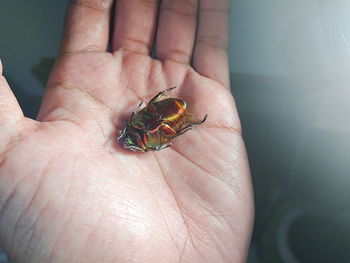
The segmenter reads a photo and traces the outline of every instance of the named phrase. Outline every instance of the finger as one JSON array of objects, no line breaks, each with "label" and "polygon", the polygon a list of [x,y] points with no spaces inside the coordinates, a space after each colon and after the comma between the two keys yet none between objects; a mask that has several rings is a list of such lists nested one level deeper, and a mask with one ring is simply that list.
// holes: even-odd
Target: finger
[{"label": "finger", "polygon": [[193,61],[193,66],[197,71],[199,73],[205,76],[213,79],[223,84],[225,87],[229,87],[229,75],[228,52],[228,48],[229,12],[230,0],[218,0],[214,1],[210,0],[200,0],[199,11],[199,20],[198,31],[195,46]]},{"label": "finger", "polygon": [[159,0],[118,0],[116,4],[115,27],[113,34],[112,49],[116,50],[122,47],[129,51],[137,53],[150,54],[152,48],[156,24]]},{"label": "finger", "polygon": [[0,126],[6,123],[9,123],[14,122],[24,117],[21,109],[18,103],[7,82],[3,75],[3,70],[1,60],[0,61]]},{"label": "finger", "polygon": [[198,4],[198,0],[164,0],[161,5],[160,10],[159,23],[156,42],[156,57],[163,60],[170,60],[182,63],[189,63],[192,58],[192,53],[194,44],[196,29],[196,25]]},{"label": "finger", "polygon": [[70,0],[66,20],[61,48],[61,53],[71,53],[87,51],[106,51],[107,49],[109,37],[109,31],[110,11],[113,1],[114,0]]}]

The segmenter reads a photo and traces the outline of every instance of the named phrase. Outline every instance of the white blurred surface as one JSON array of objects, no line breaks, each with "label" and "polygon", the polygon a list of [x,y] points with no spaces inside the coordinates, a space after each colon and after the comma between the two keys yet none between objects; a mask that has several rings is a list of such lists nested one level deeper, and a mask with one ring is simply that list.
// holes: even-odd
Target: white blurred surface
[{"label": "white blurred surface", "polygon": [[[350,34],[349,19],[350,2],[346,0],[267,0],[263,1],[249,0],[233,0],[231,22],[231,28],[232,54],[231,59],[232,71],[241,73],[263,75],[275,77],[300,77],[308,83],[316,82],[323,86],[327,80],[334,81],[345,80],[349,81],[350,65]],[[319,88],[311,85],[303,88]]]},{"label": "white blurred surface", "polygon": [[[349,98],[350,80],[350,1],[346,0],[267,0],[263,1],[249,0],[233,0],[231,23],[231,54],[230,58],[233,80],[240,79],[249,83],[249,87],[239,91],[243,93],[251,93],[251,98],[255,103],[243,103],[243,110],[247,112],[276,115],[287,118],[296,118],[300,125],[311,126],[317,128],[337,130],[340,125],[342,131],[349,131],[350,126],[347,118],[350,108],[347,98]],[[288,106],[286,111],[282,105]],[[236,87],[232,86],[234,93]]]}]

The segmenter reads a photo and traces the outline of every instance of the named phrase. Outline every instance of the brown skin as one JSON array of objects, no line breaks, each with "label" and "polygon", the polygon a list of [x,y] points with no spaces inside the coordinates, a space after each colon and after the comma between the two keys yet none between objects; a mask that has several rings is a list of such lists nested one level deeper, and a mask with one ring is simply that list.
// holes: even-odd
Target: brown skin
[{"label": "brown skin", "polygon": [[[4,78],[0,78],[0,244],[14,262],[170,262],[245,262],[253,223],[253,198],[247,158],[241,134],[238,114],[229,89],[227,54],[228,9],[226,0],[200,0],[200,12],[196,1],[180,0],[163,1],[157,26],[157,1],[129,0],[117,0],[116,10],[110,10],[111,0],[80,0],[70,6],[60,55],[51,76],[37,121],[25,118]],[[117,130],[122,128],[130,113],[141,99],[147,101],[161,89],[178,85],[173,95],[189,102],[195,115],[200,116],[205,111],[209,116],[206,122],[180,137],[172,147],[159,152],[131,153],[116,145]],[[116,12],[112,35],[109,39],[111,12]],[[156,60],[149,56],[153,45],[157,46]],[[113,53],[106,52],[108,41],[112,42]],[[199,14],[197,40],[195,37],[197,10]],[[153,41],[157,29],[157,38]]]}]

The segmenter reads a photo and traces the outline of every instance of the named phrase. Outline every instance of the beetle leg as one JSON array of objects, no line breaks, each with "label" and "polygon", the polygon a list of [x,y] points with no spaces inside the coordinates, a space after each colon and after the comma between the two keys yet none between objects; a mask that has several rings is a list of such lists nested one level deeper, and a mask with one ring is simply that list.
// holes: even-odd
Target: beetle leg
[{"label": "beetle leg", "polygon": [[138,112],[140,108],[143,103],[143,101],[141,101],[137,107],[138,108],[134,109],[133,114]]},{"label": "beetle leg", "polygon": [[143,103],[143,101],[141,101],[137,107],[136,110],[135,108],[131,115],[129,123],[131,123],[132,120],[134,115],[138,112],[140,108]]},{"label": "beetle leg", "polygon": [[173,88],[169,88],[161,92],[160,92],[155,96],[151,99],[149,103],[154,103],[158,101],[162,96],[167,95],[165,94],[172,90],[176,88],[177,87],[171,87]]},{"label": "beetle leg", "polygon": [[184,127],[180,130],[179,130],[175,136],[176,137],[183,134],[188,131],[192,129],[195,125],[191,124],[189,125],[188,125]]},{"label": "beetle leg", "polygon": [[119,132],[119,135],[117,139],[119,141],[123,136],[124,138],[124,136],[126,133],[126,127],[124,127],[122,131],[121,129]]},{"label": "beetle leg", "polygon": [[131,151],[138,152],[145,152],[148,151],[140,147],[134,146],[130,146],[132,147],[128,147]]},{"label": "beetle leg", "polygon": [[205,122],[208,116],[209,115],[205,114],[204,118],[201,120],[194,123],[193,122],[193,126],[196,126],[201,124]]},{"label": "beetle leg", "polygon": [[172,144],[170,141],[168,144],[165,144],[157,148],[156,147],[156,151],[159,151],[166,148],[170,147]]},{"label": "beetle leg", "polygon": [[181,129],[176,133],[176,137],[190,130],[194,127],[199,125],[206,121],[207,117],[207,113],[202,120],[192,123],[186,126]]},{"label": "beetle leg", "polygon": [[162,133],[165,137],[170,138],[177,136],[177,134],[176,130],[174,130],[171,126],[166,123],[163,123],[160,128]]}]

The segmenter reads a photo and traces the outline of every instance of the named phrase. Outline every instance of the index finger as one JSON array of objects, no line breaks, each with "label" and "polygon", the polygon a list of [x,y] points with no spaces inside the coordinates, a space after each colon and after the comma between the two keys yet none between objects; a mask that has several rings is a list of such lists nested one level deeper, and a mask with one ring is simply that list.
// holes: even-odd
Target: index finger
[{"label": "index finger", "polygon": [[195,45],[193,60],[193,66],[198,73],[215,80],[219,82],[226,87],[229,88],[229,65],[228,61],[229,23],[229,16],[230,0],[200,0],[199,9],[199,20],[197,37]]},{"label": "index finger", "polygon": [[112,0],[70,0],[64,29],[63,38],[61,45],[61,53],[73,53],[87,51],[106,51],[107,49],[109,38],[109,28],[111,8],[114,1]]}]

